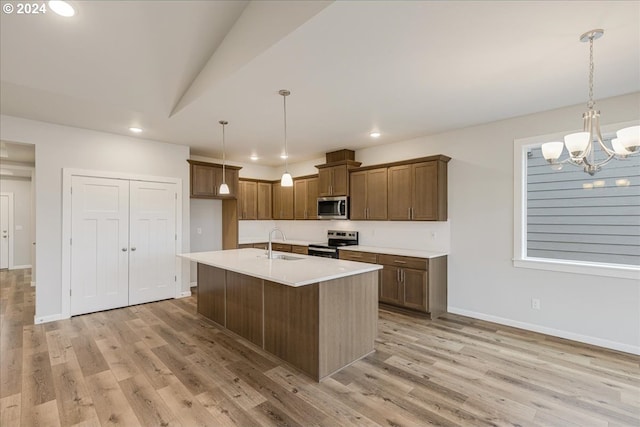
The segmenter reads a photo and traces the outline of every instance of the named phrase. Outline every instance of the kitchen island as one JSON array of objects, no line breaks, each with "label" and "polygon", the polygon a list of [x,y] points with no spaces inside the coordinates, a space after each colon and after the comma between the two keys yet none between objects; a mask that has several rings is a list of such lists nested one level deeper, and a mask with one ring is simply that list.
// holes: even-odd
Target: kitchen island
[{"label": "kitchen island", "polygon": [[378,271],[382,266],[358,262],[273,252],[278,258],[269,260],[262,249],[238,249],[231,250],[183,254],[182,257],[198,263],[198,312],[228,330],[244,338],[299,369],[316,380],[320,381],[372,352],[377,333],[378,303]]}]

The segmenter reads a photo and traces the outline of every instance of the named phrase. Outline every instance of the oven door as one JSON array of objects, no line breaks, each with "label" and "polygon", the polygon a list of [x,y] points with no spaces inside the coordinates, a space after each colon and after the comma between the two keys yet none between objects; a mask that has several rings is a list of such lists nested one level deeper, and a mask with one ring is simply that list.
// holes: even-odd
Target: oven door
[{"label": "oven door", "polygon": [[333,258],[338,259],[338,252],[336,248],[332,248],[318,247],[308,246],[308,255],[329,258]]}]

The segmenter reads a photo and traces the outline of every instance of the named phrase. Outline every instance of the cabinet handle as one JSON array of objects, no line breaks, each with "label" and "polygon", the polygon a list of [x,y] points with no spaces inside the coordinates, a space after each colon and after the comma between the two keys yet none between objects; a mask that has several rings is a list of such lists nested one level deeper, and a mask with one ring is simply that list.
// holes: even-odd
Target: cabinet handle
[{"label": "cabinet handle", "polygon": [[405,271],[403,270],[401,270],[402,274],[401,272],[402,277],[402,281],[404,284],[405,280]]},{"label": "cabinet handle", "polygon": [[397,269],[396,277],[398,284],[401,280],[400,279],[400,269]]},{"label": "cabinet handle", "polygon": [[366,208],[367,212],[367,219],[371,218],[370,217],[370,208]]},{"label": "cabinet handle", "polygon": [[414,211],[413,209],[415,208],[411,207],[410,209],[411,215],[411,219],[414,219]]},{"label": "cabinet handle", "polygon": [[394,260],[394,263],[402,264],[406,264],[406,261],[396,260]]}]

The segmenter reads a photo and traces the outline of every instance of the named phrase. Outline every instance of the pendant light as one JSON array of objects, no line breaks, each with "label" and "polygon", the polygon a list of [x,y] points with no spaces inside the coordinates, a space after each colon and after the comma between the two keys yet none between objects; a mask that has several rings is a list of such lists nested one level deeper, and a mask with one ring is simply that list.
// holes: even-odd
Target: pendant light
[{"label": "pendant light", "polygon": [[290,90],[280,90],[279,93],[283,97],[284,111],[284,149],[285,167],[285,171],[281,179],[281,187],[293,187],[293,182],[291,174],[288,171],[288,165],[287,134],[287,125],[286,102],[286,97],[290,95]]},{"label": "pendant light", "polygon": [[[583,115],[583,131],[566,135],[563,142],[549,142],[541,145],[543,156],[548,163],[560,170],[563,163],[568,163],[582,168],[587,173],[592,176],[613,159],[623,159],[631,155],[640,153],[640,126],[631,126],[617,131],[617,137],[611,141],[611,149],[604,143],[600,128],[600,111],[594,109],[595,102],[593,98],[593,76],[594,72],[593,49],[593,41],[603,36],[605,30],[595,29],[580,35],[580,42],[589,42],[589,100],[587,104],[588,109]],[[603,159],[598,161],[595,153],[598,147],[603,151]],[[565,146],[569,154],[568,158],[564,160],[559,160]]]},{"label": "pendant light", "polygon": [[227,195],[231,193],[227,184],[226,183],[226,175],[225,170],[226,158],[225,135],[225,127],[229,122],[221,119],[218,123],[222,125],[222,131],[223,153],[222,178],[222,183],[220,186],[218,193],[221,195]]}]

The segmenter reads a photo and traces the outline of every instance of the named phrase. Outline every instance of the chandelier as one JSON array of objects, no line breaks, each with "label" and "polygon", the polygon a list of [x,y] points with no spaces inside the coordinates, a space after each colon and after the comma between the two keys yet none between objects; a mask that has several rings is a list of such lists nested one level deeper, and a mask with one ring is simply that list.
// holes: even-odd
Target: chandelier
[{"label": "chandelier", "polygon": [[[583,115],[583,131],[566,135],[563,142],[550,142],[542,144],[541,148],[543,156],[550,165],[559,165],[567,163],[583,168],[585,172],[592,176],[613,159],[624,159],[630,155],[639,153],[640,143],[640,126],[634,126],[621,129],[616,132],[617,138],[611,139],[611,147],[607,146],[603,141],[600,128],[600,111],[594,109],[593,90],[594,63],[593,58],[593,42],[604,35],[604,29],[595,29],[580,35],[580,42],[589,42],[590,51],[589,70],[589,100],[587,104],[588,109]],[[604,159],[596,160],[596,149],[598,145],[604,153]],[[569,154],[568,158],[564,160],[559,160],[565,146]]]}]

